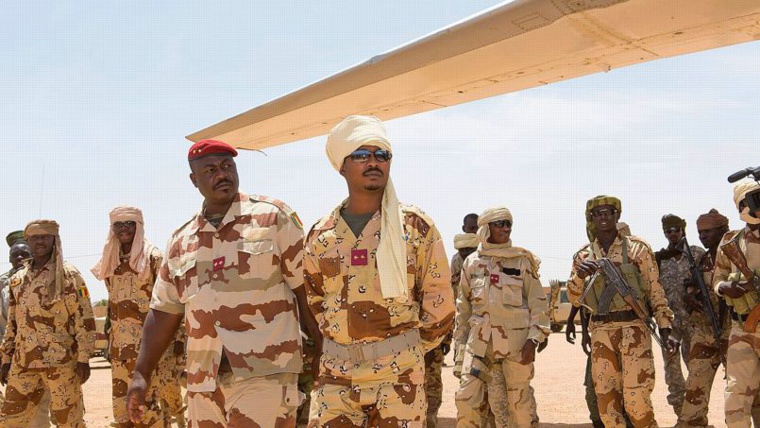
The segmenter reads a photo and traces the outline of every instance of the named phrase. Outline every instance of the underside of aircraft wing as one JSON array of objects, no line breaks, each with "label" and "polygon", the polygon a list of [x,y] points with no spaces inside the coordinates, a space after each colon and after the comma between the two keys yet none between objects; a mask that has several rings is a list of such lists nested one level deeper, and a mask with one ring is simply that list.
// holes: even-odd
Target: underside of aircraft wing
[{"label": "underside of aircraft wing", "polygon": [[760,0],[518,0],[499,5],[482,13],[407,44],[188,136],[191,141],[214,137],[240,148],[259,149],[301,140],[325,134],[344,117],[351,114],[371,114],[386,120],[525,89],[648,61],[760,39]]}]

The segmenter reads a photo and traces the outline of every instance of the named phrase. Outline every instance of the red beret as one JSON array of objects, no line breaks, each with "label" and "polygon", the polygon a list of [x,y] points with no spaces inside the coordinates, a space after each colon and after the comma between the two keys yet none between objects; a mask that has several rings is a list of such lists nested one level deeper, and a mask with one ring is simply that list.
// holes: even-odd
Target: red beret
[{"label": "red beret", "polygon": [[188,161],[192,161],[210,155],[229,155],[234,157],[238,154],[235,148],[223,142],[215,140],[205,139],[207,140],[200,140],[191,146],[188,153]]}]

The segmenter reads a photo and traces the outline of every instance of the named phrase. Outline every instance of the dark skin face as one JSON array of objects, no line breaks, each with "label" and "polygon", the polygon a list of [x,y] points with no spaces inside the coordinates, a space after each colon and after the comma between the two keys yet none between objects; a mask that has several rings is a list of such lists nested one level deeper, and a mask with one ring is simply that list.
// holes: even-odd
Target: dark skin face
[{"label": "dark skin face", "polygon": [[17,270],[22,267],[24,259],[25,260],[33,258],[31,247],[26,243],[21,242],[13,245],[10,249],[9,260],[13,268],[13,270]]},{"label": "dark skin face", "polygon": [[[601,205],[591,210],[591,219],[597,230],[597,238],[605,251],[609,249],[617,236],[617,224],[620,214],[614,206],[610,205]],[[595,262],[591,260],[585,260],[579,264],[577,273],[582,280],[592,275],[596,272],[597,266]]]},{"label": "dark skin face", "polygon": [[664,235],[668,241],[670,249],[674,249],[684,236],[685,234],[683,229],[675,227],[672,227],[664,231]]},{"label": "dark skin face", "polygon": [[54,235],[34,235],[29,237],[28,238],[28,242],[31,249],[34,260],[33,265],[34,268],[39,268],[45,265],[49,261],[54,249],[55,238]]},{"label": "dark skin face", "polygon": [[190,162],[191,170],[190,178],[194,185],[205,198],[207,214],[224,214],[234,201],[238,193],[239,180],[235,162],[231,156],[225,155],[211,155]]},{"label": "dark skin face", "polygon": [[477,218],[474,218],[470,217],[465,220],[462,229],[464,233],[477,233],[478,227],[477,222]]},{"label": "dark skin face", "polygon": [[511,233],[511,223],[509,226],[499,227],[493,224],[493,222],[488,224],[490,235],[487,242],[494,244],[505,244],[509,241]]},{"label": "dark skin face", "polygon": [[702,229],[698,230],[700,240],[703,246],[711,250],[716,249],[727,229],[726,227],[716,227],[718,228]]},{"label": "dark skin face", "polygon": [[136,232],[136,223],[131,225],[126,224],[129,222],[116,222],[111,226],[114,234],[118,240],[121,245],[123,253],[129,252]]},{"label": "dark skin face", "polygon": [[[350,194],[357,192],[362,193],[382,193],[383,192],[388,180],[391,161],[387,162],[380,162],[372,155],[367,162],[356,162],[347,156],[339,173],[344,176],[347,182]],[[379,149],[379,147],[370,145],[362,145],[358,149],[365,149],[373,152]]]}]

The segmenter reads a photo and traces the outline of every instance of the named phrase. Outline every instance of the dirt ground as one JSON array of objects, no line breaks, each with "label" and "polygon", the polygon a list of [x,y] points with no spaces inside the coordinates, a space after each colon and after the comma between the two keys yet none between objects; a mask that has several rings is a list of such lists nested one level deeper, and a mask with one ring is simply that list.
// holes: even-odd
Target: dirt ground
[{"label": "dirt ground", "polygon": [[[587,410],[584,399],[583,372],[585,365],[585,356],[578,345],[573,346],[565,342],[563,334],[552,334],[547,350],[538,355],[536,366],[536,376],[532,384],[535,389],[541,427],[554,428],[577,427],[590,427]],[[110,391],[110,366],[102,359],[97,358],[90,361],[93,368],[91,377],[84,387],[86,414],[85,419],[90,428],[107,428],[112,421]],[[662,358],[656,358],[656,382],[653,399],[657,421],[661,427],[672,427],[677,421],[671,407],[666,402],[667,388],[663,379]],[[454,394],[457,387],[457,379],[452,375],[451,355],[443,372],[444,392],[444,403],[439,413],[439,428],[453,428],[456,424],[456,409],[454,403]],[[709,415],[710,422],[718,427],[723,426],[723,390],[725,386],[724,373],[721,367],[714,383]]]}]

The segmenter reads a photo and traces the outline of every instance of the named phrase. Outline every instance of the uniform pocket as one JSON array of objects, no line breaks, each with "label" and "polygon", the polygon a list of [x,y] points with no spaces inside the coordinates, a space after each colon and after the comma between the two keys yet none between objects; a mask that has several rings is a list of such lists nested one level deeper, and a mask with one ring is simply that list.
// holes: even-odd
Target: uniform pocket
[{"label": "uniform pocket", "polygon": [[292,385],[282,387],[284,388],[282,405],[286,408],[291,409],[295,409],[299,407],[305,400],[306,396],[303,392],[299,391],[297,387]]},{"label": "uniform pocket", "polygon": [[508,306],[519,307],[523,307],[523,283],[521,279],[510,276],[507,276],[502,287],[502,303]]},{"label": "uniform pocket", "polygon": [[274,262],[272,257],[274,246],[272,239],[261,239],[252,241],[243,241],[238,244],[238,252],[239,274],[241,278],[246,279],[268,277],[271,272]]},{"label": "uniform pocket", "polygon": [[197,258],[194,253],[181,257],[173,263],[170,258],[168,265],[170,276],[174,278],[180,298],[183,302],[196,294],[198,287],[198,281],[196,269]]}]

